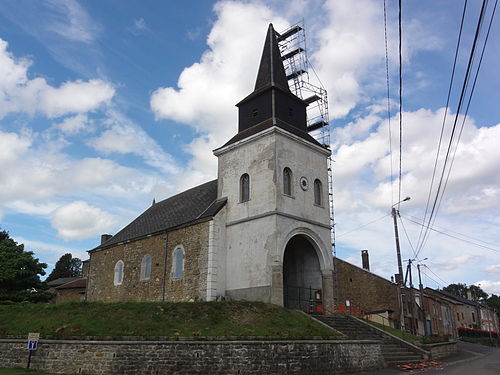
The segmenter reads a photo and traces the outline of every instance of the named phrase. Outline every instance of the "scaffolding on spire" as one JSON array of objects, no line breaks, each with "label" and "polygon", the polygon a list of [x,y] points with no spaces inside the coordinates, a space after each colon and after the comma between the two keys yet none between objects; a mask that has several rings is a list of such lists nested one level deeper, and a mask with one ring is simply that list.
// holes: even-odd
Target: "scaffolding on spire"
[{"label": "scaffolding on spire", "polygon": [[[326,148],[330,150],[330,129],[328,109],[328,101],[327,92],[321,83],[307,57],[306,40],[303,20],[282,32],[277,34],[277,39],[290,90],[297,96],[309,104],[307,108],[307,132],[312,136]],[[333,161],[330,155],[328,159],[328,178],[331,234],[332,253],[336,257],[335,229],[333,190],[333,178],[332,167]],[[312,70],[312,74],[308,73]],[[311,83],[313,80],[315,84]]]}]

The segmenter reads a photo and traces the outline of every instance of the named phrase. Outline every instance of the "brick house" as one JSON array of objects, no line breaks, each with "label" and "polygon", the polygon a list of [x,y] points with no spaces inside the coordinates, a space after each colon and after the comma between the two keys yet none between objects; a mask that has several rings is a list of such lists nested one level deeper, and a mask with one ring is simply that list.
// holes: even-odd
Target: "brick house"
[{"label": "brick house", "polygon": [[103,235],[100,245],[90,251],[86,299],[93,301],[176,301],[215,300],[221,298],[244,299],[270,302],[295,308],[301,306],[301,292],[308,290],[322,300],[333,301],[333,262],[331,248],[327,158],[331,152],[308,134],[306,120],[306,102],[290,92],[277,41],[277,35],[271,24],[268,30],[253,92],[237,104],[239,115],[237,134],[213,153],[218,159],[218,179],[195,187],[153,205],[113,236]]}]

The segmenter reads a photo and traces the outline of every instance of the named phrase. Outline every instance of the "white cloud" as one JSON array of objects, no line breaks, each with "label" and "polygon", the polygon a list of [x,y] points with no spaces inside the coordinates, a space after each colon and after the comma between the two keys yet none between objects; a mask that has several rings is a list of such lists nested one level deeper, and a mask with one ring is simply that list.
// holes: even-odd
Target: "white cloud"
[{"label": "white cloud", "polygon": [[52,9],[51,22],[46,26],[49,30],[56,33],[61,37],[74,41],[88,43],[93,42],[96,38],[100,31],[100,27],[94,22],[83,7],[75,0],[49,0],[44,3],[47,7]]},{"label": "white cloud", "polygon": [[161,148],[156,141],[149,136],[145,131],[127,118],[116,111],[108,111],[108,117],[105,123],[109,128],[97,137],[88,140],[87,144],[97,150],[106,155],[113,153],[120,153],[125,154],[129,153],[137,155],[143,158],[145,163],[169,174],[177,172],[178,170],[172,157]]},{"label": "white cloud", "polygon": [[117,222],[116,217],[96,207],[91,206],[83,201],[76,201],[61,207],[60,207],[53,212],[51,221],[53,227],[57,230],[60,237],[66,240],[72,240],[88,238],[113,230]]},{"label": "white cloud", "polygon": [[[16,242],[20,244],[24,244],[26,250],[35,252],[36,256],[42,255],[46,262],[49,262],[49,269],[53,266],[61,256],[67,253],[71,253],[73,257],[77,257],[83,260],[87,259],[88,255],[86,252],[87,249],[81,249],[71,248],[66,246],[62,246],[55,243],[49,243],[41,241],[30,240],[22,237],[15,236],[13,237]],[[46,269],[47,275],[51,270]]]},{"label": "white cloud", "polygon": [[484,280],[480,280],[482,281],[477,281],[474,285],[480,286],[483,290],[489,294],[493,294],[500,295],[500,281]]},{"label": "white cloud", "polygon": [[66,118],[55,126],[60,129],[64,134],[72,135],[77,133],[84,129],[88,126],[88,116],[85,114],[78,114],[78,115]]},{"label": "white cloud", "polygon": [[496,274],[500,275],[500,264],[496,264],[494,265],[490,265],[485,268],[485,271],[489,273]]},{"label": "white cloud", "polygon": [[0,119],[11,112],[24,112],[30,114],[40,112],[51,118],[73,113],[83,113],[95,110],[110,101],[115,94],[115,90],[112,85],[99,79],[94,79],[87,81],[78,80],[66,82],[58,87],[54,87],[48,84],[44,78],[28,79],[28,68],[32,63],[25,59],[16,59],[7,49],[8,45],[6,41],[0,39]]},{"label": "white cloud", "polygon": [[147,31],[149,31],[149,28],[144,18],[140,17],[141,18],[134,19],[133,23],[131,27],[129,27],[129,30],[132,34],[137,35],[143,34]]}]

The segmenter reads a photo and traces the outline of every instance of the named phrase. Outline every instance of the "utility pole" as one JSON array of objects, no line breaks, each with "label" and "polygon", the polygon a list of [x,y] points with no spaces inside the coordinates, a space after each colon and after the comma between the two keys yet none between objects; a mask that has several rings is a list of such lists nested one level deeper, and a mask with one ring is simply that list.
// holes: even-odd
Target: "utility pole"
[{"label": "utility pole", "polygon": [[395,238],[397,255],[398,266],[398,270],[399,276],[398,285],[402,286],[401,285],[403,281],[403,275],[402,264],[400,246],[398,229],[397,222],[397,212],[394,206],[392,208],[392,214],[394,225]]},{"label": "utility pole", "polygon": [[393,205],[391,210],[393,219],[395,236],[398,266],[398,275],[397,279],[398,291],[398,297],[400,305],[400,327],[403,332],[405,329],[405,318],[404,299],[406,299],[406,294],[403,299],[403,286],[404,288],[403,279],[403,275],[401,254],[398,229],[397,222],[397,218],[398,212],[394,206],[402,202],[407,201],[411,198],[407,197],[399,202]]},{"label": "utility pole", "polygon": [[413,293],[412,272],[411,266],[412,264],[412,259],[408,259],[408,269],[407,269],[409,273],[409,310],[411,318],[410,329],[412,334],[417,334],[417,331],[415,321],[415,301]]},{"label": "utility pole", "polygon": [[420,264],[417,264],[418,273],[419,281],[419,286],[421,301],[421,306],[424,318],[424,337],[427,336],[427,322],[425,306],[424,299],[423,289],[423,285],[421,279]]}]

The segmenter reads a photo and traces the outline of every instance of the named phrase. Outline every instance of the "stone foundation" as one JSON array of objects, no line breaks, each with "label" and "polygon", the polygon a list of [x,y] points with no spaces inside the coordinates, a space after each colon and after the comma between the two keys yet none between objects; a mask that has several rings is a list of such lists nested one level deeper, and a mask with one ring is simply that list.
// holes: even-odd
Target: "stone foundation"
[{"label": "stone foundation", "polygon": [[[318,340],[288,341],[166,341],[91,341],[69,340],[41,340],[37,351],[32,352],[31,368],[56,374],[86,374],[90,375],[133,374],[240,374],[332,374],[363,371],[384,367],[380,341],[356,341],[346,340],[340,341]],[[0,362],[3,367],[26,367],[28,355],[26,340],[16,339],[0,339]]]}]

